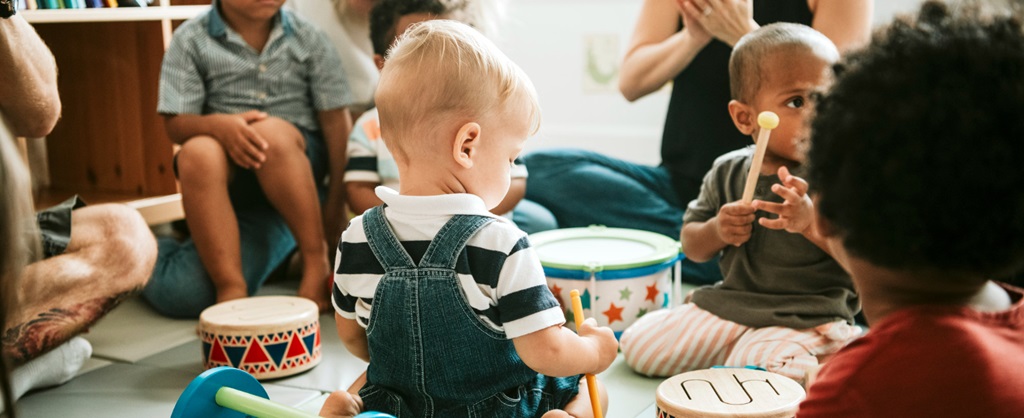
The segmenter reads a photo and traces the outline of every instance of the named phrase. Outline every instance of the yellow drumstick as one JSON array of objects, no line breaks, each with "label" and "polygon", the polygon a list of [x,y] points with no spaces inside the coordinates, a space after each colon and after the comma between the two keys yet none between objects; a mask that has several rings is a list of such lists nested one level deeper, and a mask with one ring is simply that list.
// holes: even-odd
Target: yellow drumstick
[{"label": "yellow drumstick", "polygon": [[[603,418],[598,389],[596,382],[596,377],[588,372],[585,376],[595,418]],[[584,320],[583,315],[583,310],[579,290],[573,289],[570,293],[572,301],[573,316],[574,316],[577,333],[578,334]]]},{"label": "yellow drumstick", "polygon": [[769,140],[771,131],[779,125],[779,118],[775,113],[768,111],[764,111],[759,114],[757,120],[760,129],[756,143],[756,149],[751,163],[742,197],[742,202],[749,204],[752,200],[757,180],[759,176],[763,160]]}]

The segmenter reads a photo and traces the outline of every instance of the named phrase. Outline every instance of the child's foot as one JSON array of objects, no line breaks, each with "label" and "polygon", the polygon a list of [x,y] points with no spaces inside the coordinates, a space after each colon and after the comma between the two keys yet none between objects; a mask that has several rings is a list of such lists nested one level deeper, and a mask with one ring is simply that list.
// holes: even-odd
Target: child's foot
[{"label": "child's foot", "polygon": [[247,289],[244,285],[240,287],[225,287],[217,289],[217,303],[227,302],[231,300],[242,299],[248,297],[248,293]]},{"label": "child's foot", "polygon": [[303,277],[300,283],[297,294],[301,297],[307,298],[318,304],[318,307],[321,312],[328,312],[331,308],[330,298],[331,290],[331,280],[333,276],[329,265],[325,257],[318,262],[314,263],[304,263]]}]

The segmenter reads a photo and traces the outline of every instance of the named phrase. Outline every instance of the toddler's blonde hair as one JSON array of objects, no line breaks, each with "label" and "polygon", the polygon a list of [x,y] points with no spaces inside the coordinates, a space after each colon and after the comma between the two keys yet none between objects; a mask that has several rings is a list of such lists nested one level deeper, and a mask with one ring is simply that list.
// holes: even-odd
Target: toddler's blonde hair
[{"label": "toddler's blonde hair", "polygon": [[[476,30],[462,23],[450,20],[431,20],[414,25],[402,35],[388,53],[375,98],[381,124],[382,137],[387,139],[388,148],[397,157],[416,151],[414,143],[432,147],[437,144],[420,140],[427,136],[446,137],[455,133],[453,126],[475,121],[484,124],[492,114],[505,112],[515,105],[529,106],[528,118],[531,125],[531,133],[535,133],[539,126],[540,111],[535,88],[525,72],[500,51],[496,45]],[[506,117],[516,113],[506,113]]]}]

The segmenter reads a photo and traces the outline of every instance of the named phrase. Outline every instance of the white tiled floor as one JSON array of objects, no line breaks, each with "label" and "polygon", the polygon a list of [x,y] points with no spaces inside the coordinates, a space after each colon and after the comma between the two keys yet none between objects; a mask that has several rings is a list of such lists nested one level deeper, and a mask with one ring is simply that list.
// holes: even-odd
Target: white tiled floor
[{"label": "white tiled floor", "polygon": [[[191,380],[203,370],[200,344],[195,333],[196,320],[169,320],[156,314],[142,301],[133,298],[115,309],[85,336],[93,345],[94,355],[75,379],[62,386],[30,393],[18,401],[19,416],[31,418],[73,417],[107,417],[111,418],[168,417],[178,397]],[[366,367],[365,363],[349,354],[333,333],[333,315],[323,315],[321,319],[323,334],[321,363],[313,369],[296,376],[264,382],[271,399],[315,413],[323,402],[325,393],[348,386]],[[606,416],[612,418],[653,417],[655,390],[661,379],[652,379],[634,374],[619,357],[610,369],[598,376],[608,389],[610,404]],[[294,291],[286,284],[272,284],[259,294],[287,294]]]}]

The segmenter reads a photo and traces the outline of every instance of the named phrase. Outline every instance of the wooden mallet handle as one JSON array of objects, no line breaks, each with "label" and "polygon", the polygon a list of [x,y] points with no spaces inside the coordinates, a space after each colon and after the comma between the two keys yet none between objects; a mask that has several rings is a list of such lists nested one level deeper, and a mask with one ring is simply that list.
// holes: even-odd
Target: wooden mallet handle
[{"label": "wooden mallet handle", "polygon": [[[585,376],[595,418],[603,418],[596,378],[593,374],[587,373]],[[579,290],[573,289],[570,293],[574,318],[577,332],[578,334],[584,320],[583,311]]]},{"label": "wooden mallet handle", "polygon": [[771,130],[777,127],[779,123],[779,118],[775,113],[768,111],[764,111],[759,114],[757,120],[758,124],[761,128],[757,137],[755,154],[752,159],[745,186],[742,197],[742,202],[748,204],[752,202],[754,191],[760,172],[763,160],[770,137]]}]

